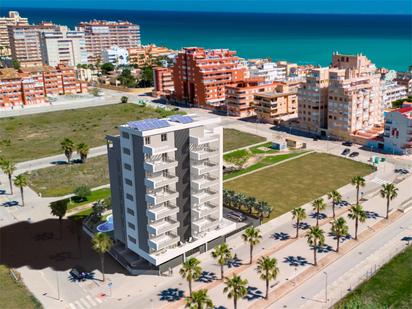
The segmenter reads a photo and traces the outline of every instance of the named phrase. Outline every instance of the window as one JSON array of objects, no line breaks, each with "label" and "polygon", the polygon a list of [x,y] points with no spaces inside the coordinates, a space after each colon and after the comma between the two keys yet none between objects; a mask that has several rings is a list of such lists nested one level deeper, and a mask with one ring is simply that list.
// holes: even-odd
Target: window
[{"label": "window", "polygon": [[136,239],[129,235],[128,236],[129,241],[135,244],[136,244]]},{"label": "window", "polygon": [[128,227],[134,230],[135,230],[135,225],[129,222],[128,223]]},{"label": "window", "polygon": [[123,149],[123,153],[127,155],[130,155],[130,149],[124,147]]},{"label": "window", "polygon": [[131,171],[131,165],[126,163],[125,162],[124,167],[125,169]]},{"label": "window", "polygon": [[126,139],[129,139],[129,133],[125,132],[122,132],[122,137]]},{"label": "window", "polygon": [[132,209],[128,208],[127,209],[127,213],[134,216],[134,211]]},{"label": "window", "polygon": [[161,134],[161,140],[162,142],[167,141],[167,134]]},{"label": "window", "polygon": [[145,146],[146,145],[150,144],[150,137],[145,137],[144,142]]},{"label": "window", "polygon": [[125,177],[125,182],[127,185],[132,186],[133,184],[131,180],[126,178]]},{"label": "window", "polygon": [[126,198],[131,201],[133,201],[134,200],[132,195],[130,194],[126,194]]}]

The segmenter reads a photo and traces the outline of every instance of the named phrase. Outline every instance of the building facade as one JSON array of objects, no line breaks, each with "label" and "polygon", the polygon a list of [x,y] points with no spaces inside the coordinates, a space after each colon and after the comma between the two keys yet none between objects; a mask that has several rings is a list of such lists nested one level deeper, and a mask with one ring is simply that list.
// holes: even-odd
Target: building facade
[{"label": "building facade", "polygon": [[401,155],[412,154],[412,107],[406,107],[388,113],[385,118],[384,137],[384,150],[389,153]]},{"label": "building facade", "polygon": [[154,67],[153,70],[153,75],[154,85],[153,96],[157,97],[166,96],[170,96],[174,90],[173,74],[173,70],[171,68],[159,67]]},{"label": "building facade", "polygon": [[236,52],[225,49],[206,50],[202,48],[192,47],[194,48],[185,48],[178,54],[174,68],[173,74],[176,99],[181,102],[185,102],[197,106],[207,108],[220,108],[224,107],[226,91],[225,86],[234,83],[244,80],[246,68],[241,62],[240,58],[236,57]]},{"label": "building facade", "polygon": [[406,91],[406,87],[402,85],[398,85],[396,82],[392,81],[388,81],[382,80],[381,83],[381,95],[382,111],[388,108],[392,108],[392,104],[391,103],[395,101],[407,98]]},{"label": "building facade", "polygon": [[27,25],[28,25],[28,19],[20,16],[18,12],[16,11],[9,11],[7,17],[0,17],[0,49],[1,47],[0,54],[2,56],[11,56],[10,41],[8,33],[8,26]]},{"label": "building facade", "polygon": [[396,77],[394,80],[399,85],[406,87],[407,94],[408,96],[412,96],[412,68],[410,68],[410,70],[406,72],[397,72]]},{"label": "building facade", "polygon": [[83,31],[85,34],[86,49],[88,53],[88,61],[91,63],[101,62],[101,52],[106,49],[109,49],[113,46],[117,46],[124,49],[135,48],[140,48],[141,43],[140,38],[140,26],[129,22],[123,21],[113,22],[115,21],[104,21],[93,20],[93,21],[80,23],[77,30]]},{"label": "building facade", "polygon": [[248,68],[250,78],[263,78],[266,83],[272,83],[278,81],[282,81],[286,80],[287,76],[286,72],[287,72],[286,68],[277,66],[277,64],[272,62],[265,62],[261,63],[257,63],[259,64],[251,63]]},{"label": "building facade", "polygon": [[166,270],[183,262],[187,252],[203,252],[213,247],[216,242],[220,242],[225,234],[233,230],[235,225],[222,218],[222,128],[218,126],[218,119],[207,117],[172,116],[167,119],[153,119],[131,122],[120,127],[120,136],[108,136],[108,152],[113,211],[114,233],[115,242],[119,243],[142,258],[161,271]]},{"label": "building facade", "polygon": [[112,46],[112,47],[108,49],[104,49],[102,52],[102,62],[105,63],[111,63],[115,65],[127,65],[128,63],[128,59],[129,57],[127,49],[121,48],[117,46]]},{"label": "building facade", "polygon": [[153,45],[147,45],[140,48],[131,48],[128,50],[129,56],[129,63],[132,64],[139,66],[137,67],[142,67],[146,65],[153,65],[159,58],[164,57],[168,57],[175,54],[175,52],[165,47]]}]

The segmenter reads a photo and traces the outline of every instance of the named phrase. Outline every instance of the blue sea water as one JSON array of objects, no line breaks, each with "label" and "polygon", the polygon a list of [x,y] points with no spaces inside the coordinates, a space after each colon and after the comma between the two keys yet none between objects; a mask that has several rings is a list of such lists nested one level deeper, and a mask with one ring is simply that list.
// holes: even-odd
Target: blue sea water
[{"label": "blue sea water", "polygon": [[[200,46],[210,48],[228,48],[236,50],[240,56],[245,58],[270,57],[274,60],[286,60],[302,64],[329,65],[333,51],[344,53],[362,53],[368,56],[377,66],[404,71],[412,62],[412,15],[335,15],[317,14],[227,13],[188,12],[80,9],[50,9],[18,8],[22,15],[29,18],[30,22],[51,21],[73,27],[81,21],[86,21],[91,19],[128,20],[140,25],[143,44],[152,43],[176,49],[187,46]],[[3,8],[1,14],[5,14],[9,8]]]}]

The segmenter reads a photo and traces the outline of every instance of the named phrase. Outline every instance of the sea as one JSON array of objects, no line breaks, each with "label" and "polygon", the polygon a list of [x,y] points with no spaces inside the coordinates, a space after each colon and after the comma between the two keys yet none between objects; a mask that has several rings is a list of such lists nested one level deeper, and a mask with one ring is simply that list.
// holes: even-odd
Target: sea
[{"label": "sea", "polygon": [[[128,10],[17,8],[23,17],[28,17],[30,22],[51,21],[74,28],[79,22],[94,19],[117,20],[126,20],[139,24],[141,28],[142,44],[152,43],[175,49],[191,46],[210,48],[227,48],[236,50],[240,57],[249,58],[270,57],[273,61],[284,60],[301,64],[309,64],[326,66],[330,64],[333,52],[354,54],[361,53],[369,57],[378,66],[405,72],[412,63],[412,15],[389,15],[305,14],[253,13],[184,12],[170,11],[146,11]],[[2,7],[0,15],[5,15],[7,11],[14,9]]]}]

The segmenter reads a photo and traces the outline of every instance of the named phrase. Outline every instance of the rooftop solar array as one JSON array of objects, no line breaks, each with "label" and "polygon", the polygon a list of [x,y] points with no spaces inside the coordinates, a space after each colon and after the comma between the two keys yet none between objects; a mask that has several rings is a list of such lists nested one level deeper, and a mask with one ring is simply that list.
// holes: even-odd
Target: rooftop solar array
[{"label": "rooftop solar array", "polygon": [[183,124],[192,123],[193,121],[193,119],[189,116],[178,115],[174,115],[169,118],[170,121],[181,123]]},{"label": "rooftop solar array", "polygon": [[144,131],[169,127],[170,125],[166,120],[154,119],[146,119],[144,120],[128,122],[128,126],[131,128],[136,129],[139,131]]}]

